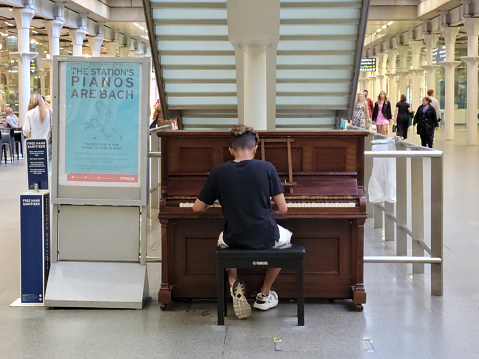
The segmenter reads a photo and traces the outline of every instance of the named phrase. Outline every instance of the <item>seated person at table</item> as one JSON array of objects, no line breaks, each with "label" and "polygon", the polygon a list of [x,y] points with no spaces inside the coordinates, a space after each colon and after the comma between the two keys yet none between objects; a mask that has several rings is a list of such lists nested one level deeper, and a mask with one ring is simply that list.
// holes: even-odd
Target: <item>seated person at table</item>
[{"label": "seated person at table", "polygon": [[[242,125],[237,125],[230,131],[230,145],[229,150],[235,159],[224,163],[211,172],[193,207],[193,211],[198,212],[204,211],[217,200],[220,202],[225,220],[224,231],[219,235],[218,245],[223,248],[227,247],[243,249],[263,249],[281,246],[289,243],[291,236],[291,232],[277,225],[271,213],[271,197],[274,202],[274,209],[285,214],[287,206],[284,196],[284,191],[279,177],[274,165],[268,162],[254,159],[258,145],[259,137],[253,128]],[[251,308],[245,297],[246,293],[245,283],[237,279],[237,268],[228,268],[228,276],[235,314],[240,320],[249,317],[251,313]],[[254,307],[261,310],[265,310],[275,307],[278,303],[278,295],[270,289],[281,269],[282,268],[268,268],[265,277],[263,285],[254,303]]]},{"label": "seated person at table", "polygon": [[17,117],[13,112],[12,108],[8,107],[5,110],[7,117],[6,116],[7,127],[13,128],[17,128],[18,126],[18,119]]}]

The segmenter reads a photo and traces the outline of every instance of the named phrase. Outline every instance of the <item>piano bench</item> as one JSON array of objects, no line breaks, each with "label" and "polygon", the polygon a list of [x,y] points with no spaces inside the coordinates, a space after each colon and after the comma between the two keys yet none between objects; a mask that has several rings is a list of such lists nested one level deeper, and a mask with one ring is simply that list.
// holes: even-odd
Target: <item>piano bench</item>
[{"label": "piano bench", "polygon": [[250,250],[234,249],[228,248],[224,249],[218,248],[216,252],[217,278],[217,299],[218,325],[224,325],[224,317],[226,314],[226,283],[228,283],[226,268],[277,268],[296,269],[297,273],[297,313],[299,326],[304,326],[304,283],[303,264],[305,252],[305,248],[300,245],[291,245],[286,248],[275,248],[260,250]]}]

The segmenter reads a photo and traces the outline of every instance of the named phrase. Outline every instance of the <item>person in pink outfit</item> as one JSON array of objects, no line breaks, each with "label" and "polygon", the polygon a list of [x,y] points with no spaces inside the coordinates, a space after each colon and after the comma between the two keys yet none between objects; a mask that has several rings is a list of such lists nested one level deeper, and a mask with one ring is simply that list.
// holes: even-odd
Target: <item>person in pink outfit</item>
[{"label": "person in pink outfit", "polygon": [[377,127],[377,131],[379,134],[388,135],[388,130],[389,122],[392,118],[391,106],[384,91],[381,91],[378,97],[378,100],[375,105],[372,116],[372,124],[375,124]]}]

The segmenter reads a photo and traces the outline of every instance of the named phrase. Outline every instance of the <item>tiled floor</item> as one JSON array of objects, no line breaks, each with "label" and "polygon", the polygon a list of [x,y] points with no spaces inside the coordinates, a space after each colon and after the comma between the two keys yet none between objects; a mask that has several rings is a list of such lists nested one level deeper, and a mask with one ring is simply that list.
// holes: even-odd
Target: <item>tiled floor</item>
[{"label": "tiled floor", "polygon": [[[215,303],[198,301],[172,305],[170,310],[162,312],[157,302],[152,299],[142,311],[132,310],[13,308],[8,305],[19,297],[19,194],[26,190],[26,175],[23,160],[0,167],[0,358],[242,358],[249,357],[274,358],[479,358],[479,207],[477,203],[479,198],[479,147],[464,146],[465,130],[457,128],[455,142],[443,141],[443,129],[437,134],[436,147],[444,151],[444,238],[445,244],[444,297],[430,296],[430,269],[427,264],[425,275],[412,275],[411,265],[365,264],[365,282],[368,298],[363,312],[350,311],[349,301],[337,301],[333,304],[323,301],[306,303],[306,327],[296,327],[295,303],[280,303],[277,309],[266,312],[253,312],[251,319],[240,321],[228,316],[225,327],[216,326]],[[372,221],[367,222],[365,255],[395,254],[395,242],[383,242],[380,231],[372,229]],[[159,286],[159,263],[149,263],[150,293],[154,298]],[[150,255],[157,255],[159,251],[156,220],[152,219],[153,224],[150,236]],[[410,135],[413,142],[419,143],[417,135]]]}]

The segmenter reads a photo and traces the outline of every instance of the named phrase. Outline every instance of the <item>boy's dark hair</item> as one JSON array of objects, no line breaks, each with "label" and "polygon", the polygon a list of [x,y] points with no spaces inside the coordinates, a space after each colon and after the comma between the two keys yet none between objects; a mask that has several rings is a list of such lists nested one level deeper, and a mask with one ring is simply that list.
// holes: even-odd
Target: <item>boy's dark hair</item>
[{"label": "boy's dark hair", "polygon": [[233,127],[230,132],[230,147],[234,149],[250,149],[255,147],[259,141],[259,137],[254,128],[246,126],[241,124]]}]

